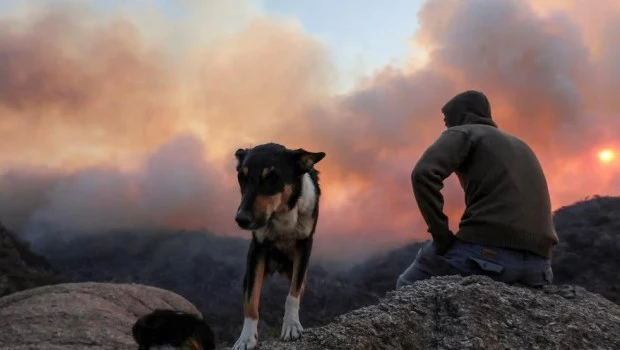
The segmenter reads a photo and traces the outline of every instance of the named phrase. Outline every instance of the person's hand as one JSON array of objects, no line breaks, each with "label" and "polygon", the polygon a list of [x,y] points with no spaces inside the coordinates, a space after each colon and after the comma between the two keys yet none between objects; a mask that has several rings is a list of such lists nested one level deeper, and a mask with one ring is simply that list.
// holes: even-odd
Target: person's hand
[{"label": "person's hand", "polygon": [[434,238],[435,248],[435,250],[436,254],[442,256],[446,254],[450,249],[455,240],[457,239],[451,231],[447,232]]}]

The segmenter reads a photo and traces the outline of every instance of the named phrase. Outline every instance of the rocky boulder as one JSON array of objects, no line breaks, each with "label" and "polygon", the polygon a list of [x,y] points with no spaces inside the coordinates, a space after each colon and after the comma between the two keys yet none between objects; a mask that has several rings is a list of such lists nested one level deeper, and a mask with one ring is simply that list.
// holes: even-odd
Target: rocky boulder
[{"label": "rocky boulder", "polygon": [[553,286],[540,290],[512,287],[481,276],[463,277],[451,276],[422,281],[398,291],[390,292],[378,304],[353,311],[336,318],[334,322],[322,327],[306,330],[301,341],[286,343],[273,339],[267,340],[259,336],[260,350],[377,349],[556,349],[620,349],[620,307],[599,295],[591,293],[580,287],[564,286]]},{"label": "rocky boulder", "polygon": [[162,289],[136,284],[77,283],[73,284],[59,284],[26,290],[0,298],[0,350],[11,350],[41,349],[50,350],[95,349],[137,349],[131,334],[131,327],[139,317],[159,308],[172,309],[192,313],[202,317],[199,312],[190,302],[174,293]]}]

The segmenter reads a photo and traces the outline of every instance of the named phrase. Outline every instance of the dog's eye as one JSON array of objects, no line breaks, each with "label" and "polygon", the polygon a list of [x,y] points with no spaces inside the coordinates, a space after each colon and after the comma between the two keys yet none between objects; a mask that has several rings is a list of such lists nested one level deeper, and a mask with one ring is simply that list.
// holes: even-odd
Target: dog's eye
[{"label": "dog's eye", "polygon": [[279,184],[280,178],[277,173],[276,173],[272,171],[266,175],[263,181],[263,183],[267,185],[268,186],[276,186]]}]

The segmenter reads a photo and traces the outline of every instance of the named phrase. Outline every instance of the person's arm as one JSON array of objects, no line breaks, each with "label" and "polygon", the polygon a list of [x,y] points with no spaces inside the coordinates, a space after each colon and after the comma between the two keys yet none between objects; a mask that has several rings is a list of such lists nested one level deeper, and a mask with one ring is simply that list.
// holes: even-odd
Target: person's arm
[{"label": "person's arm", "polygon": [[453,242],[455,238],[449,228],[448,217],[443,213],[444,199],[441,193],[443,186],[443,181],[458,168],[467,156],[471,147],[469,137],[465,132],[458,130],[446,130],[423,154],[412,171],[411,178],[414,195],[420,211],[428,227],[428,232],[432,235],[438,255],[443,255]]}]

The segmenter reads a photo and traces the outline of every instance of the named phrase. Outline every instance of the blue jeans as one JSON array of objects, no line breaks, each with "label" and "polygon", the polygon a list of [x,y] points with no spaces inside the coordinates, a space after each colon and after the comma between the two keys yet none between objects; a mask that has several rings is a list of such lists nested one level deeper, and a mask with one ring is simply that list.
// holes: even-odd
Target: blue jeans
[{"label": "blue jeans", "polygon": [[459,275],[463,276],[474,275],[485,275],[495,280],[511,284],[519,284],[530,287],[540,287],[554,283],[550,259],[525,251],[511,249],[482,246],[457,239],[446,254],[442,256],[435,254],[435,247],[432,240],[425,244],[418,252],[414,261],[398,278],[396,288],[435,276]]}]

